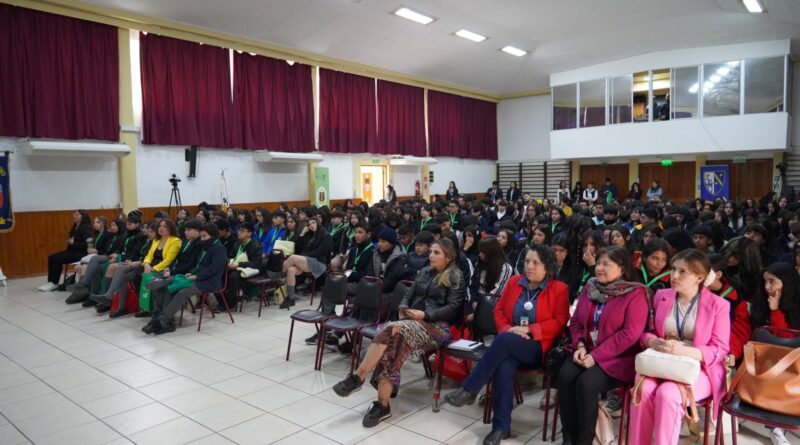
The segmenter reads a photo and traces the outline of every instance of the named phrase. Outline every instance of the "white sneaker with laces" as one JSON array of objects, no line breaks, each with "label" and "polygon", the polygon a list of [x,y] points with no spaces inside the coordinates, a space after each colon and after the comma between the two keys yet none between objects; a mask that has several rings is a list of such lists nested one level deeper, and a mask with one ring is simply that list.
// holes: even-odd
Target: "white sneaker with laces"
[{"label": "white sneaker with laces", "polygon": [[773,445],[791,445],[787,438],[786,438],[782,429],[778,428],[774,428],[771,432],[770,438]]},{"label": "white sneaker with laces", "polygon": [[58,285],[49,282],[39,287],[38,290],[41,292],[50,292],[55,291],[58,287]]}]

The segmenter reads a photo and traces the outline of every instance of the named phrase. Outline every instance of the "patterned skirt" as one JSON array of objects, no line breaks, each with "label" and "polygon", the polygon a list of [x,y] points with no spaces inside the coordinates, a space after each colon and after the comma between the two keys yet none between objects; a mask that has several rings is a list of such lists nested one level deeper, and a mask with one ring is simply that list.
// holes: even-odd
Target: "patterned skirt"
[{"label": "patterned skirt", "polygon": [[379,327],[377,336],[373,339],[374,343],[388,346],[371,376],[370,384],[377,389],[379,382],[383,379],[388,379],[393,385],[396,391],[400,384],[400,371],[406,359],[412,356],[432,352],[445,343],[450,341],[451,336],[448,324],[443,322],[435,323],[413,320],[402,320],[385,323]]}]

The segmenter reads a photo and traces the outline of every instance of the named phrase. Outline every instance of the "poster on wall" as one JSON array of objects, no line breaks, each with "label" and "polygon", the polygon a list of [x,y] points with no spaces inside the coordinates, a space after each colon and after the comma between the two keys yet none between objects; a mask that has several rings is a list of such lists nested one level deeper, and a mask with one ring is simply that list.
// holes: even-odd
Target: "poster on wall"
[{"label": "poster on wall", "polygon": [[700,176],[701,198],[705,200],[713,200],[720,197],[728,201],[730,193],[730,182],[729,167],[726,165],[715,165],[711,166],[700,166]]},{"label": "poster on wall", "polygon": [[14,221],[11,198],[9,165],[10,159],[9,154],[7,151],[4,156],[0,156],[0,233],[8,232],[12,230],[14,225]]},{"label": "poster on wall", "polygon": [[329,205],[329,172],[327,167],[314,167],[314,184],[313,188],[314,192],[314,202],[317,207]]}]

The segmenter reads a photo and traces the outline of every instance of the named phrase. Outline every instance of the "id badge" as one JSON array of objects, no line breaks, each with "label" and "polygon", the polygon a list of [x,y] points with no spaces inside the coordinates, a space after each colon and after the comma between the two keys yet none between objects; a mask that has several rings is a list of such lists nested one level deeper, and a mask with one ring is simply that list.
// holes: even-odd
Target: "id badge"
[{"label": "id badge", "polygon": [[522,316],[520,320],[520,326],[525,327],[527,327],[529,324],[529,317],[525,316]]},{"label": "id badge", "polygon": [[592,340],[593,345],[597,345],[598,337],[598,332],[599,331],[595,330],[589,333]]},{"label": "id badge", "polygon": [[344,273],[346,277],[349,277],[352,273],[354,271],[350,270],[346,270]]}]

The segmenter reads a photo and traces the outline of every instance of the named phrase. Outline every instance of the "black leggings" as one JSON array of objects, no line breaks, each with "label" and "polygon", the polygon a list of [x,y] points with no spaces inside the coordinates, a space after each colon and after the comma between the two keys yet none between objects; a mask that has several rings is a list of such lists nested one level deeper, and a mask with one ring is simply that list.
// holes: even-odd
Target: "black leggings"
[{"label": "black leggings", "polygon": [[598,413],[598,404],[601,395],[612,389],[622,386],[624,383],[609,376],[597,364],[588,369],[576,364],[569,358],[560,369],[558,380],[558,397],[563,436],[572,437],[575,444],[580,445],[591,445],[595,436],[595,429]]},{"label": "black leggings", "polygon": [[78,261],[85,255],[74,251],[66,250],[49,255],[48,260],[48,282],[54,284],[59,284],[63,267],[66,264],[70,264]]}]

